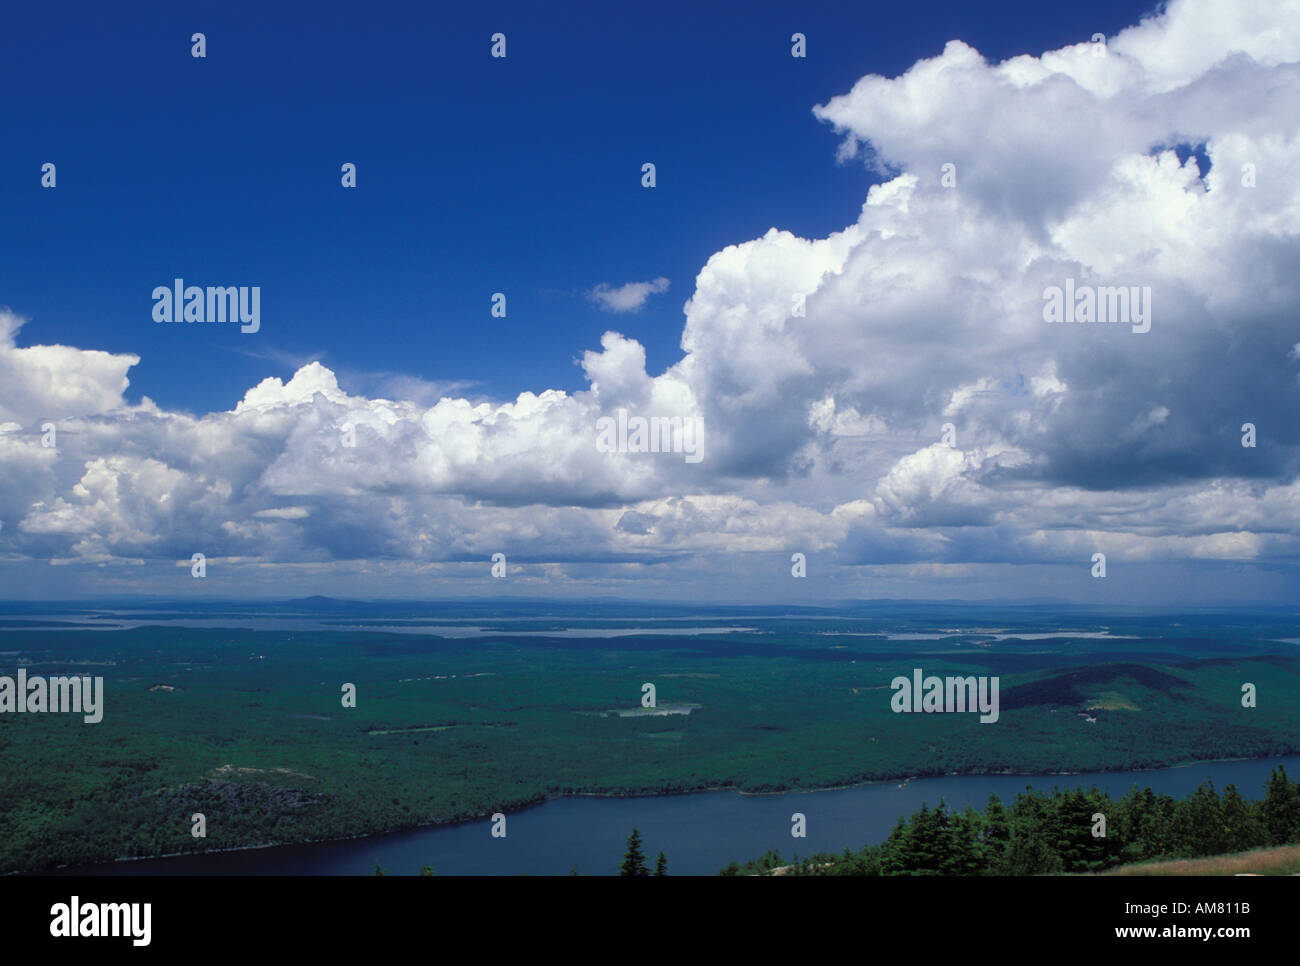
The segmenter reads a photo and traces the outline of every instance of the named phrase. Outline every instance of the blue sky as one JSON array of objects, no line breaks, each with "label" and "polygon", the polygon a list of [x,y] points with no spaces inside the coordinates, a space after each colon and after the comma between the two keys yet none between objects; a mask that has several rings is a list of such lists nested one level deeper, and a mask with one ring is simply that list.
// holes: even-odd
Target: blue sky
[{"label": "blue sky", "polygon": [[[13,596],[177,595],[536,596],[789,601],[859,597],[1051,598],[1090,603],[1287,602],[1300,582],[1300,154],[1300,0],[1177,0],[1156,12],[1147,3],[492,5],[64,5],[8,8],[0,21],[0,82],[5,88],[0,183],[0,576]],[[180,276],[190,285],[260,287],[260,328],[154,323],[152,291]],[[1064,287],[1150,294],[1151,325],[1044,325],[1047,292]],[[597,430],[617,413],[700,429],[701,459],[621,440],[612,451]],[[650,293],[618,312],[592,295],[639,285]],[[490,578],[486,562],[499,551],[511,561],[508,581]],[[342,163],[357,165],[357,188],[340,186]],[[191,554],[205,554],[207,577],[191,579]],[[807,57],[791,57],[792,33],[806,35]],[[506,34],[507,57],[489,56],[495,32]],[[507,317],[491,317],[494,292],[506,293]],[[57,187],[41,187],[44,163],[57,164]],[[656,164],[657,186],[642,188],[642,163]],[[206,58],[190,56],[194,32],[206,34]]]},{"label": "blue sky", "polygon": [[[652,373],[678,361],[684,299],[710,254],[778,226],[805,237],[821,237],[850,223],[877,173],[833,160],[837,138],[811,111],[868,72],[894,76],[958,36],[992,59],[1051,49],[1134,22],[1150,3],[718,4],[687,2],[635,7],[618,4],[439,4],[433,17],[416,4],[134,4],[126,11],[88,4],[9,7],[0,75],[7,90],[2,197],[11,233],[0,266],[0,302],[29,318],[19,344],[59,343],[142,355],[126,397],[195,412],[231,407],[251,384],[318,358],[336,370],[345,389],[377,388],[386,374],[474,384],[470,391],[506,399],[521,391],[582,387],[574,356],[596,346],[612,319],[583,296],[592,286],[667,277],[671,287],[617,327],[643,344]],[[151,325],[149,292],[179,275],[196,284],[261,284],[266,323],[254,345],[231,329],[200,333]],[[38,172],[45,161],[57,163],[58,190],[41,191]],[[498,290],[507,294],[508,318],[491,320],[488,300]],[[358,164],[358,189],[341,189],[339,165]],[[639,186],[643,161],[658,165],[656,190]],[[788,56],[794,31],[808,36],[808,58]],[[508,35],[504,61],[487,56],[495,31]],[[189,36],[207,35],[208,57],[191,58]]]}]

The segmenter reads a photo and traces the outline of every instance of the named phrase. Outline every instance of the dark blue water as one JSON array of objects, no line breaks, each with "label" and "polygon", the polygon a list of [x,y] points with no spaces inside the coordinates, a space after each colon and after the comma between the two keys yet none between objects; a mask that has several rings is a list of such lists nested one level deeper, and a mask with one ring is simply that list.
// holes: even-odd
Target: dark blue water
[{"label": "dark blue water", "polygon": [[[952,808],[983,807],[992,792],[1007,804],[1028,785],[1040,790],[1095,785],[1118,797],[1135,784],[1180,798],[1211,777],[1219,790],[1233,782],[1245,798],[1261,798],[1270,769],[1281,762],[1292,776],[1300,774],[1300,757],[1212,763],[1156,771],[1096,773],[1085,776],[978,776],[937,778],[832,791],[756,796],[725,792],[631,798],[571,798],[554,801],[507,816],[507,837],[493,839],[489,820],[346,841],[117,863],[76,870],[80,874],[129,875],[370,875],[377,862],[390,874],[415,875],[423,865],[433,865],[439,875],[565,875],[576,863],[581,874],[616,874],[631,828],[639,827],[649,861],[662,849],[668,859],[669,874],[715,874],[732,859],[743,862],[776,848],[785,857],[883,842],[899,817],[942,798]],[[806,838],[791,837],[791,815],[797,811],[806,815]]]}]

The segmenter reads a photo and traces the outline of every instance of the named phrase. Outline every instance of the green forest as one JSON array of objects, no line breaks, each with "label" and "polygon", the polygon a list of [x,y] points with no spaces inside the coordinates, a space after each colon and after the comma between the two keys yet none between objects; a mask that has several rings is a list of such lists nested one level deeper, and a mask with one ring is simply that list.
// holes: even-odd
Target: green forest
[{"label": "green forest", "polygon": [[[777,793],[948,774],[1045,774],[1154,768],[1195,761],[1283,756],[1300,752],[1300,665],[1293,645],[1268,639],[1294,627],[1133,625],[1134,638],[1057,637],[996,640],[980,633],[889,639],[880,620],[754,620],[742,622],[753,630],[707,635],[564,638],[529,628],[522,636],[501,636],[486,618],[481,636],[465,638],[358,630],[287,632],[153,626],[111,631],[11,629],[4,633],[0,673],[104,675],[104,718],[90,726],[74,715],[0,715],[0,874],[157,855],[338,839],[474,819],[571,794],[628,795],[722,789]],[[889,681],[917,666],[932,674],[999,675],[1002,716],[987,726],[971,714],[894,714]],[[662,714],[642,714],[643,684],[654,683]],[[1242,682],[1258,688],[1257,707],[1242,707]],[[192,836],[193,814],[205,815],[206,837]],[[340,702],[344,683],[356,687],[355,708]]]},{"label": "green forest", "polygon": [[[838,854],[820,853],[786,861],[775,850],[743,864],[731,862],[721,875],[840,875],[857,876],[902,875],[985,876],[1099,872],[1123,864],[1153,860],[1221,855],[1263,847],[1300,843],[1300,782],[1291,782],[1282,766],[1273,768],[1262,799],[1245,799],[1231,783],[1220,794],[1210,782],[1204,783],[1193,794],[1182,799],[1135,788],[1117,800],[1094,788],[1020,793],[1008,809],[994,794],[983,810],[949,811],[941,801],[934,809],[924,805],[905,820],[902,816],[885,842]],[[1104,835],[1096,834],[1101,828],[1095,816],[1105,816]]]}]

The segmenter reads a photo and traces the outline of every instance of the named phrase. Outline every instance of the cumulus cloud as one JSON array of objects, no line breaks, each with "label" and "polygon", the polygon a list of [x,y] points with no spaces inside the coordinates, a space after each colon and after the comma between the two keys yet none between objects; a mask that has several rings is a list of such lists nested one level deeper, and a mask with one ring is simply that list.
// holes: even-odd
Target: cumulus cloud
[{"label": "cumulus cloud", "polygon": [[588,297],[605,311],[617,313],[639,312],[650,296],[666,292],[669,287],[669,280],[664,277],[658,277],[650,281],[640,282],[630,282],[614,288],[606,283],[599,283],[588,292]]},{"label": "cumulus cloud", "polygon": [[0,422],[26,423],[45,418],[66,418],[106,412],[121,405],[128,384],[127,371],[141,360],[134,354],[114,354],[59,345],[16,348],[14,338],[23,321],[10,310],[0,308],[0,415]]},{"label": "cumulus cloud", "polygon": [[[1090,42],[994,64],[958,40],[894,78],[869,75],[813,112],[843,138],[840,156],[874,165],[881,179],[844,230],[809,240],[778,229],[717,251],[700,270],[686,308],[679,361],[651,377],[641,344],[612,330],[579,360],[587,388],[480,402],[387,380],[392,397],[363,394],[319,361],[262,381],[227,409],[196,416],[123,401],[135,357],[55,346],[17,347],[18,318],[0,314],[0,551],[21,557],[103,564],[208,556],[323,567],[339,561],[460,562],[506,550],[525,562],[623,570],[749,554],[819,551],[840,567],[897,566],[902,573],[954,579],[982,566],[1083,564],[1099,549],[1112,561],[1257,562],[1294,571],[1300,539],[1300,368],[1295,331],[1300,295],[1300,2],[1184,0],[1108,40],[1100,57]],[[1122,325],[1046,325],[1042,292],[1069,279],[1082,285],[1151,287],[1152,327],[1141,335]],[[600,451],[595,421],[619,412],[704,423],[707,458],[694,465],[671,453]],[[588,293],[605,310],[631,313],[669,286],[663,278]],[[38,422],[57,421],[58,451],[41,446]],[[1259,446],[1240,446],[1242,423],[1258,425]]]}]

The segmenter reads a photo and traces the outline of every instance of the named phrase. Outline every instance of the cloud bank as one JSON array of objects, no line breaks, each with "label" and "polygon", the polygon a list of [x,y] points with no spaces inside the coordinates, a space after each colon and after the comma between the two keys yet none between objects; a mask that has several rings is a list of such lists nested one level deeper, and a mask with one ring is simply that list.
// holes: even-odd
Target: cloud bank
[{"label": "cloud bank", "polygon": [[[1300,2],[1185,0],[1110,39],[993,64],[957,39],[898,77],[867,76],[813,112],[841,138],[840,162],[869,164],[882,173],[853,222],[826,238],[806,239],[778,229],[715,253],[699,272],[685,310],[679,362],[651,377],[642,345],[612,330],[579,360],[589,388],[476,404],[460,397],[389,399],[352,395],[318,362],[252,387],[227,410],[194,416],[124,399],[135,357],[60,346],[17,347],[20,317],[0,313],[0,551],[5,561],[113,568],[187,561],[194,551],[243,567],[294,566],[335,574],[480,562],[498,550],[514,556],[535,579],[573,582],[675,572],[694,580],[705,560],[716,581],[743,578],[752,554],[816,553],[823,570],[940,580],[1055,566],[1083,571],[1096,550],[1118,563],[1252,567],[1293,579],[1300,545],[1300,161]],[[1091,287],[1150,286],[1152,326],[1045,324],[1042,293],[1068,279]],[[666,453],[597,451],[596,420],[619,410],[671,419],[702,419],[708,457],[695,465]],[[662,278],[589,293],[607,311],[633,312],[669,284]],[[1241,446],[1244,423],[1256,426],[1257,446]],[[58,445],[43,446],[44,423],[54,423]]]}]

